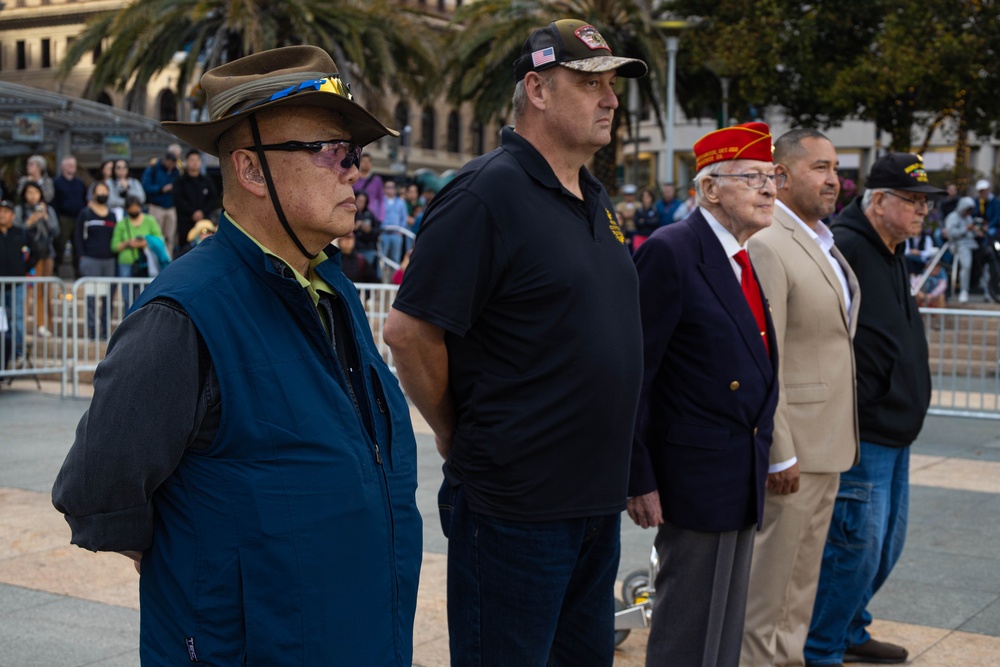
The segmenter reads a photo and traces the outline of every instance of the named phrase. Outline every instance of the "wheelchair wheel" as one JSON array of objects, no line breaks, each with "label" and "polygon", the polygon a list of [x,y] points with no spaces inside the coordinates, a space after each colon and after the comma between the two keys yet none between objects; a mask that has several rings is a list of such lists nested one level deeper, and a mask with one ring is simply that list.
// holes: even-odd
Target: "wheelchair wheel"
[{"label": "wheelchair wheel", "polygon": [[626,605],[632,606],[646,602],[651,597],[652,589],[652,584],[649,579],[649,575],[647,570],[636,570],[626,576],[622,584],[622,597]]}]

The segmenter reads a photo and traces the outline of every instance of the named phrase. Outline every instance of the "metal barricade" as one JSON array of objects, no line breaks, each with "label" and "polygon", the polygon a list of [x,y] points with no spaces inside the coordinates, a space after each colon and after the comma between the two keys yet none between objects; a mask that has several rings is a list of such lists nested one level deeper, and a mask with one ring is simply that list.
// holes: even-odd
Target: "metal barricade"
[{"label": "metal barricade", "polygon": [[79,396],[79,384],[81,373],[91,376],[105,356],[109,337],[121,322],[135,298],[152,282],[152,278],[137,278],[83,277],[73,283],[71,293],[71,326],[66,336],[72,349],[72,390],[74,398]]},{"label": "metal barricade", "polygon": [[[415,242],[416,235],[409,228],[392,225],[385,225],[380,228],[380,235],[377,247],[377,256],[381,270],[380,277],[383,283],[391,283],[393,275],[401,266],[403,258]],[[385,254],[385,246],[383,242],[398,236],[401,249],[399,263]]]},{"label": "metal barricade", "polygon": [[16,378],[31,377],[41,390],[40,376],[58,377],[61,383],[61,394],[65,396],[70,357],[67,342],[69,306],[73,296],[66,292],[65,283],[57,277],[0,277],[0,378],[9,384]]},{"label": "metal barricade", "polygon": [[386,363],[392,371],[396,372],[390,348],[386,345],[382,336],[382,331],[391,306],[398,290],[398,286],[389,284],[362,284],[357,284],[359,296],[366,312],[368,322],[376,345]]},{"label": "metal barricade", "polygon": [[[124,317],[131,303],[153,279],[149,278],[80,278],[70,287],[57,277],[0,277],[0,377],[0,381],[10,382],[19,378],[34,379],[40,388],[40,376],[60,379],[62,396],[67,396],[68,382],[72,376],[72,396],[78,396],[81,379],[88,380],[105,356],[109,337]],[[1000,311],[988,310],[922,308],[921,312],[928,338],[932,387],[931,414],[981,418],[1000,419]],[[357,288],[376,346],[389,367],[395,372],[392,354],[381,334],[399,286],[384,284],[357,284]]]},{"label": "metal barricade", "polygon": [[953,416],[1000,419],[1000,318],[1000,312],[989,310],[930,309],[925,307],[921,312],[927,333],[932,386],[931,414]]}]

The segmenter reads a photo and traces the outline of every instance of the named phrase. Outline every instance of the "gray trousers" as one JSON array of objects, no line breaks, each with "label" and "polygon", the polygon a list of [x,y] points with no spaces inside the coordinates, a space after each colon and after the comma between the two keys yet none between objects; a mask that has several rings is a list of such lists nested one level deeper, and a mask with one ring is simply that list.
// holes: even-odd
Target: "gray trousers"
[{"label": "gray trousers", "polygon": [[755,526],[724,533],[702,532],[679,528],[666,523],[659,528],[655,541],[661,567],[655,581],[655,599],[647,648],[646,667],[737,667],[739,663],[754,539]]}]

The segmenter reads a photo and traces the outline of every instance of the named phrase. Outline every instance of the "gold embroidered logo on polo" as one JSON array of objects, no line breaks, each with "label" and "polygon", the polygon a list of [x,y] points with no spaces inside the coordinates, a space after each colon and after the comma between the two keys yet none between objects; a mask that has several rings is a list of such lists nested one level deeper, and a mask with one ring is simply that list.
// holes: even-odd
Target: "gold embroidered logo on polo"
[{"label": "gold embroidered logo on polo", "polygon": [[625,239],[621,229],[617,223],[611,211],[607,208],[605,209],[609,220],[609,228],[619,243],[624,244]]}]

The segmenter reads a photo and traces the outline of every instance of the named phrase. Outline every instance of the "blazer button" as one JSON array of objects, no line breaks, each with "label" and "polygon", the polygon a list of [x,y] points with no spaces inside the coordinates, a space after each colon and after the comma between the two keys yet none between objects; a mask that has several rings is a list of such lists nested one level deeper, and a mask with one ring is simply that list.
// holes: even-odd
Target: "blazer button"
[{"label": "blazer button", "polygon": [[753,431],[753,435],[756,436],[758,432],[758,428],[756,427],[754,427]]},{"label": "blazer button", "polygon": [[735,391],[739,389],[740,385],[738,381],[734,381],[730,383],[729,387],[731,391]]}]

